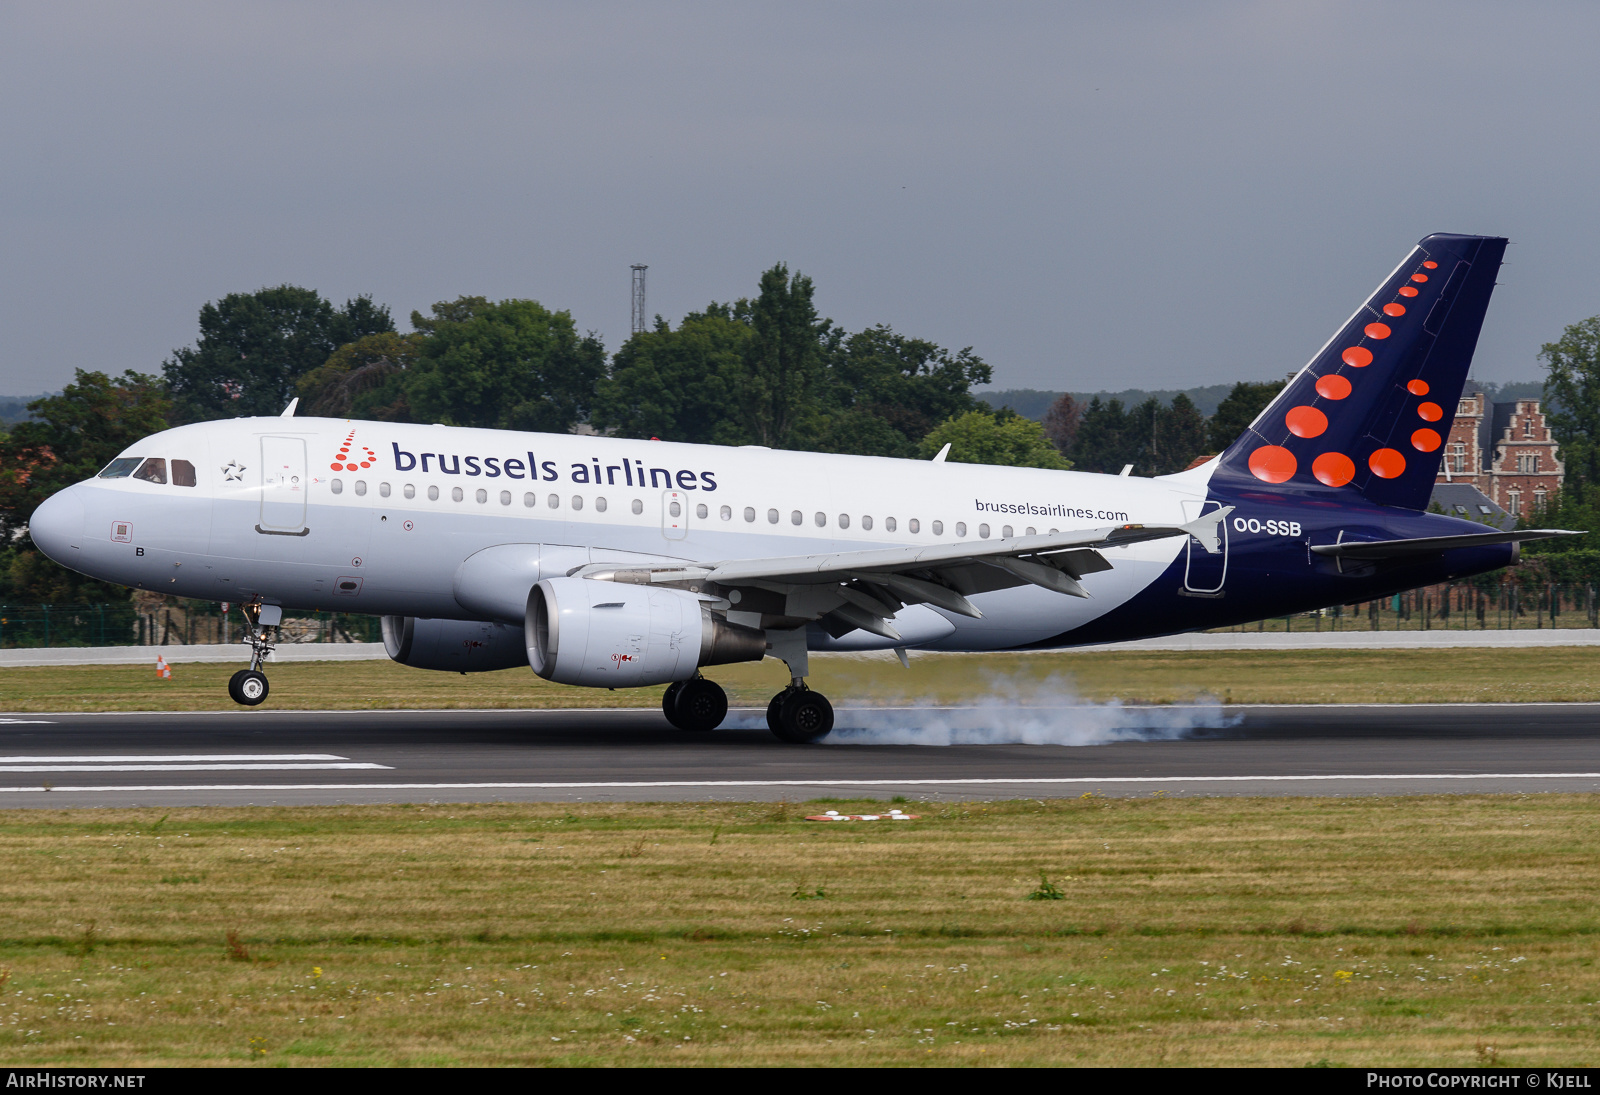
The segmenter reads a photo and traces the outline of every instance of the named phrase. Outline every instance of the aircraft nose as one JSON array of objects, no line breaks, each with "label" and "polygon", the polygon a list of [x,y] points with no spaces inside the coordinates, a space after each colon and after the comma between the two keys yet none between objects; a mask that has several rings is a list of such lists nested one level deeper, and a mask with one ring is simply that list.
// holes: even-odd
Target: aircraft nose
[{"label": "aircraft nose", "polygon": [[85,519],[85,507],[76,487],[70,487],[49,497],[35,510],[29,522],[29,534],[36,545],[52,560],[70,567],[81,545]]}]

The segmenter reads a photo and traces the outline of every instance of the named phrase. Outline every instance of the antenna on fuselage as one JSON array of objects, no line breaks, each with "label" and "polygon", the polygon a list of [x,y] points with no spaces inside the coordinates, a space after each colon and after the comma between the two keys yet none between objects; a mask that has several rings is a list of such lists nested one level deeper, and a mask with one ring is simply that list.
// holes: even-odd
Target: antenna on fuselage
[{"label": "antenna on fuselage", "polygon": [[298,404],[298,397],[293,397],[283,412],[281,412],[280,417],[293,417]]},{"label": "antenna on fuselage", "polygon": [[932,462],[939,463],[945,462],[951,447],[951,443],[947,442],[932,459]]}]

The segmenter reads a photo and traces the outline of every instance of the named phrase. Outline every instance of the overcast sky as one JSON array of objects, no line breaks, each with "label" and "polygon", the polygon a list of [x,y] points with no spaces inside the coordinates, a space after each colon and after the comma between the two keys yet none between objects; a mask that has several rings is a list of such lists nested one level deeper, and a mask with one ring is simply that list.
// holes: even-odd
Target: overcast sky
[{"label": "overcast sky", "polygon": [[369,293],[397,315],[463,294],[537,298],[617,346],[629,330],[629,263],[649,263],[649,308],[673,321],[707,302],[751,294],[760,271],[779,260],[815,278],[820,311],[853,330],[876,322],[985,357],[1001,385],[1081,390],[1187,386],[1280,376],[1302,364],[1419,237],[1433,231],[1506,234],[1514,241],[1479,348],[1475,375],[1493,381],[1538,377],[1538,346],[1600,308],[1600,5],[1504,3],[733,4],[71,3],[6,2],[0,23],[0,394],[31,394],[66,383],[74,368],[155,371],[175,347],[193,342],[201,303],[287,281],[339,301]]}]

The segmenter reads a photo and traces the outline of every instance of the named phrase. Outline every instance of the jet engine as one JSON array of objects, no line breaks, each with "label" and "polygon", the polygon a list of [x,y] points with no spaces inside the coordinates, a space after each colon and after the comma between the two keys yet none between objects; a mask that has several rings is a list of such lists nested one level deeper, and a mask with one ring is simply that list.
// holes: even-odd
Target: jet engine
[{"label": "jet engine", "polygon": [[565,577],[541,580],[529,593],[525,624],[526,660],[540,677],[562,684],[612,688],[650,685],[690,679],[701,666],[760,660],[767,651],[763,631],[730,623],[712,611],[710,600],[683,590]]},{"label": "jet engine", "polygon": [[528,663],[521,628],[500,623],[393,616],[383,616],[381,620],[382,637],[388,656],[395,661],[414,668],[460,672],[464,673],[521,667]]}]

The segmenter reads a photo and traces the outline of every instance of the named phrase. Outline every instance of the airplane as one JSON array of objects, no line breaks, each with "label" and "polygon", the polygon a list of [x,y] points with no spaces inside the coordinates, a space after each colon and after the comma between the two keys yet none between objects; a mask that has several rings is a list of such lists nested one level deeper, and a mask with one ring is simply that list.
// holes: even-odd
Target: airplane
[{"label": "airplane", "polygon": [[680,730],[715,730],[727,713],[726,693],[701,670],[770,656],[785,662],[791,680],[766,709],[771,732],[790,744],[821,741],[834,727],[831,703],[807,684],[810,651],[984,651],[1058,648],[1201,630],[1380,597],[1512,564],[1523,542],[1572,533],[1556,530],[1505,531],[1425,510],[1507,241],[1500,237],[1436,234],[1423,238],[1230,447],[1196,468],[1154,478],[954,463],[883,458],[615,438],[302,417],[255,417],[178,426],[135,442],[96,476],[49,497],[30,519],[32,541],[53,560],[88,576],[144,590],[242,605],[251,660],[228,685],[235,702],[254,707],[269,696],[265,667],[286,611],[331,610],[379,615],[387,655],[407,667],[464,673],[526,666],[553,683],[600,688],[664,685],[663,714]]}]

